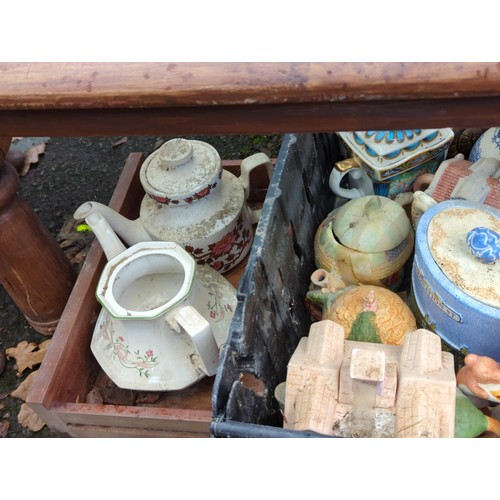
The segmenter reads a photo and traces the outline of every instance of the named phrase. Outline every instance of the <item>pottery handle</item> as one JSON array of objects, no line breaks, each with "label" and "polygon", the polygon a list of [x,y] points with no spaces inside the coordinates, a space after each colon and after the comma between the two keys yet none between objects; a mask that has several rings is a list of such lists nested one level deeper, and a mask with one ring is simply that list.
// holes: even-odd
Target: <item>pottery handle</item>
[{"label": "pottery handle", "polygon": [[[250,192],[250,174],[252,170],[263,165],[267,167],[268,178],[271,179],[273,167],[273,164],[270,158],[264,153],[257,153],[242,160],[240,168],[242,170],[239,178],[244,188],[245,194],[245,201],[248,197]],[[248,208],[248,210],[252,224],[258,223],[262,209],[252,209]]]},{"label": "pottery handle", "polygon": [[413,195],[411,207],[411,221],[415,230],[420,218],[426,210],[432,206],[436,205],[438,202],[431,197],[423,191],[416,191]]},{"label": "pottery handle", "polygon": [[[353,199],[362,196],[373,195],[374,191],[373,184],[367,173],[363,169],[355,159],[348,159],[336,163],[330,174],[329,181],[329,186],[332,192],[338,196],[349,199]],[[341,187],[341,182],[346,174],[349,178],[350,189]]]},{"label": "pottery handle", "polygon": [[174,318],[191,339],[196,350],[199,355],[202,362],[202,370],[209,376],[214,375],[217,371],[219,356],[219,349],[215,340],[210,323],[192,306],[189,305],[179,308],[175,314]]}]

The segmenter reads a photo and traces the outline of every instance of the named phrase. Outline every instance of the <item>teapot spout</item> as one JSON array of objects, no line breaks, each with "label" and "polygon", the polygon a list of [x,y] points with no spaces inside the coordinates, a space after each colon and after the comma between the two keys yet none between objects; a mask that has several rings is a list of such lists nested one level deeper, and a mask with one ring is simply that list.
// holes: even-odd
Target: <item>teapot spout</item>
[{"label": "teapot spout", "polygon": [[152,239],[148,232],[144,228],[139,218],[135,220],[129,220],[114,210],[107,206],[98,202],[92,201],[81,204],[76,210],[73,215],[75,220],[81,220],[86,219],[91,213],[99,213],[104,217],[111,227],[120,237],[120,238],[130,246],[140,242],[151,241]]},{"label": "teapot spout", "polygon": [[112,259],[126,250],[126,248],[106,220],[101,214],[94,212],[87,216],[85,220],[92,230],[101,245],[108,260]]}]

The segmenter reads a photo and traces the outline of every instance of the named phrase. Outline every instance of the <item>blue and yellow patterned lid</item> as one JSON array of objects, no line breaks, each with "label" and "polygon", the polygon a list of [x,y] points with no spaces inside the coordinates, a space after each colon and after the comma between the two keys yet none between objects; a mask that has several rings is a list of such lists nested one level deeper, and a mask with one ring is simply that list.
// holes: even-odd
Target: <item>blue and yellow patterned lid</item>
[{"label": "blue and yellow patterned lid", "polygon": [[426,143],[431,143],[437,136],[439,131],[436,129],[416,129],[412,130],[380,130],[358,131],[353,133],[353,137],[356,143],[361,146],[365,146],[366,152],[371,156],[382,156],[389,159],[397,156],[403,150],[412,151],[416,149],[423,140]]}]

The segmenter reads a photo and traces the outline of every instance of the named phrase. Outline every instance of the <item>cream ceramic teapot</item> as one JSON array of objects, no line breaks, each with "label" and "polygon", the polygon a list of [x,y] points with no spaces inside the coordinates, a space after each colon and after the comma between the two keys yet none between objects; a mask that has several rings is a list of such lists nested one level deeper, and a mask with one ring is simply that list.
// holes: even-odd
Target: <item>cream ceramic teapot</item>
[{"label": "cream ceramic teapot", "polygon": [[125,389],[147,391],[162,391],[179,390],[189,386],[206,376],[213,376],[217,370],[220,349],[226,341],[236,304],[236,290],[223,276],[208,265],[199,265],[178,243],[161,241],[141,242],[126,248],[100,213],[93,213],[85,219],[101,244],[108,260],[100,276],[96,289],[96,297],[102,307],[95,326],[90,347],[100,366],[117,386]]},{"label": "cream ceramic teapot", "polygon": [[349,285],[369,284],[397,288],[402,278],[403,267],[413,251],[414,235],[410,220],[400,204],[386,197],[375,195],[369,195],[350,200],[342,206],[333,210],[320,225],[316,232],[314,243],[315,260],[317,267],[330,272],[330,281],[336,289]]},{"label": "cream ceramic teapot", "polygon": [[244,159],[241,164],[241,176],[237,177],[223,168],[219,154],[210,144],[202,141],[177,138],[165,143],[145,160],[140,170],[140,181],[146,193],[141,204],[139,218],[133,221],[125,218],[105,205],[94,201],[85,202],[74,212],[74,219],[81,220],[95,212],[101,213],[120,237],[129,245],[145,241],[175,241],[183,247],[201,264],[208,264],[221,273],[228,271],[242,261],[250,249],[253,239],[252,225],[258,221],[261,210],[251,210],[246,203],[250,189],[250,172],[259,166],[265,165],[270,176],[273,162],[263,153],[258,153]]}]

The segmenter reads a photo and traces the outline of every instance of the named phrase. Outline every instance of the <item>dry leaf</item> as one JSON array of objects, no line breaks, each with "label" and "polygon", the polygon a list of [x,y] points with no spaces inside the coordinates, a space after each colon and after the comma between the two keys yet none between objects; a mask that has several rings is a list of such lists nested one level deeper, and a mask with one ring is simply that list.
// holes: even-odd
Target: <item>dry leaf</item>
[{"label": "dry leaf", "polygon": [[127,137],[122,137],[122,138],[113,144],[112,145],[113,148],[115,148],[121,145],[122,144],[126,143],[128,139]]},{"label": "dry leaf", "polygon": [[80,252],[79,252],[72,257],[70,258],[70,262],[76,264],[78,264],[83,263],[87,255],[87,253],[86,251],[82,251]]},{"label": "dry leaf", "polygon": [[0,424],[0,438],[5,438],[9,429],[10,425],[10,423],[8,419],[4,419]]},{"label": "dry leaf", "polygon": [[33,432],[37,432],[43,428],[45,424],[41,418],[29,407],[27,403],[23,403],[20,408],[18,416],[18,420],[19,424]]},{"label": "dry leaf", "polygon": [[52,339],[48,339],[38,345],[34,342],[21,341],[15,348],[7,348],[6,351],[7,358],[14,358],[16,362],[16,369],[19,375],[22,374],[25,369],[31,369],[33,366],[41,364]]},{"label": "dry leaf", "polygon": [[38,370],[35,370],[27,376],[25,380],[19,385],[17,389],[13,391],[10,395],[17,398],[21,399],[24,401],[26,401],[29,392],[38,373]]},{"label": "dry leaf", "polygon": [[20,175],[23,176],[29,171],[30,165],[39,162],[39,156],[45,152],[45,143],[43,142],[36,145],[27,150],[25,156],[23,165],[20,172]]}]

